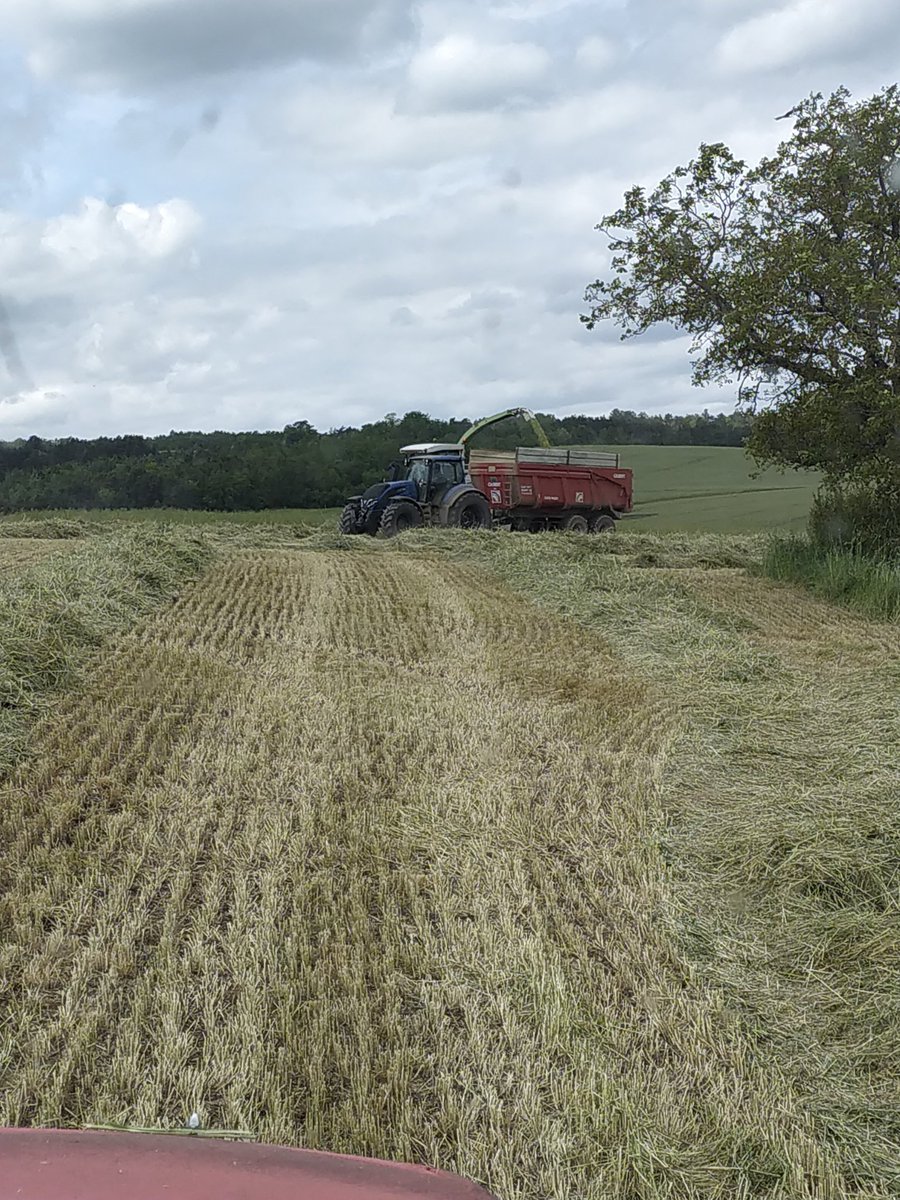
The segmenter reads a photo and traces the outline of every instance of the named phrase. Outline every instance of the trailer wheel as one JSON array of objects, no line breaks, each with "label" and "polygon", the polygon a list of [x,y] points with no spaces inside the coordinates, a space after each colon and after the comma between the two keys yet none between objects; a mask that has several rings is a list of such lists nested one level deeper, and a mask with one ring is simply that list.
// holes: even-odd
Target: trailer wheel
[{"label": "trailer wheel", "polygon": [[350,535],[357,534],[362,532],[360,517],[361,517],[359,506],[350,502],[345,506],[340,515],[338,524],[339,532],[346,535]]},{"label": "trailer wheel", "polygon": [[396,536],[411,529],[421,527],[424,523],[424,517],[418,506],[408,500],[397,500],[388,504],[382,514],[379,529],[381,536],[387,538]]},{"label": "trailer wheel", "polygon": [[613,532],[615,528],[615,522],[613,518],[607,514],[600,514],[593,518],[590,528],[591,533],[600,533]]},{"label": "trailer wheel", "polygon": [[589,524],[587,518],[580,514],[574,513],[563,519],[561,527],[564,532],[568,532],[582,534],[586,534],[589,529]]},{"label": "trailer wheel", "polygon": [[479,529],[490,529],[492,524],[492,515],[490,506],[485,496],[478,492],[472,492],[462,496],[450,509],[448,516],[448,526],[468,530]]}]

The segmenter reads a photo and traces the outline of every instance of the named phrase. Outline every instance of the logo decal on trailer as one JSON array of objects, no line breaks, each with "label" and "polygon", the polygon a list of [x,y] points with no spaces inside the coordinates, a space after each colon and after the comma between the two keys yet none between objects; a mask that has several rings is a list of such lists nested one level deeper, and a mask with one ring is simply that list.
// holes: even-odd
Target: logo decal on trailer
[{"label": "logo decal on trailer", "polygon": [[577,491],[575,494],[575,503],[582,504],[584,503],[584,491]]},{"label": "logo decal on trailer", "polygon": [[500,504],[502,499],[500,490],[491,488],[490,497],[492,503],[496,504]]}]

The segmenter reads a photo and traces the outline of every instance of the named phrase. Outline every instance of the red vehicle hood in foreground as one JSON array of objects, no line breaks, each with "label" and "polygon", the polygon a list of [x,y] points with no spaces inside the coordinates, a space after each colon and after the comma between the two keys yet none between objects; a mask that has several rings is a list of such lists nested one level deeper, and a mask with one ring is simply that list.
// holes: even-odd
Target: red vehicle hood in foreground
[{"label": "red vehicle hood in foreground", "polygon": [[176,1136],[74,1130],[0,1129],[0,1200],[491,1200],[487,1192],[474,1184],[431,1168],[273,1146]]}]

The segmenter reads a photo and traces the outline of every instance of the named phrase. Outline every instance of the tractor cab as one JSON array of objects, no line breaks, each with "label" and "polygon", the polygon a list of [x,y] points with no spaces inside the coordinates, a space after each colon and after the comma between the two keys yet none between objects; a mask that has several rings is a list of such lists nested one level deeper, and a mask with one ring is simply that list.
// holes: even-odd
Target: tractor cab
[{"label": "tractor cab", "polygon": [[415,485],[416,497],[420,503],[434,504],[449,487],[466,482],[466,472],[463,446],[456,444],[424,443],[403,447],[400,452],[404,457],[404,478]]}]

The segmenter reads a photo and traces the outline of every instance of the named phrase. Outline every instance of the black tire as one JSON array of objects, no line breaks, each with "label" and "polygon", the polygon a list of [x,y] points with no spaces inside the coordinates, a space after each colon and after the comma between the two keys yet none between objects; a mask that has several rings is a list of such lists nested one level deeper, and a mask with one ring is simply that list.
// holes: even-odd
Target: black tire
[{"label": "black tire", "polygon": [[345,506],[340,515],[338,524],[339,532],[346,535],[358,534],[362,532],[360,517],[361,515],[358,505],[350,503]]},{"label": "black tire", "polygon": [[409,500],[398,500],[390,503],[386,506],[382,514],[379,527],[379,532],[382,537],[388,538],[393,537],[412,529],[421,527],[424,523],[424,517],[419,507]]},{"label": "black tire", "polygon": [[590,526],[590,533],[605,533],[614,532],[615,528],[615,520],[607,514],[599,514],[592,519]]},{"label": "black tire", "polygon": [[585,534],[589,532],[589,521],[585,516],[579,513],[568,515],[563,521],[561,527],[563,531],[572,533]]},{"label": "black tire", "polygon": [[465,494],[453,504],[449,511],[447,524],[451,527],[469,530],[478,529],[490,529],[492,525],[492,512],[486,497],[479,492],[473,492]]}]

